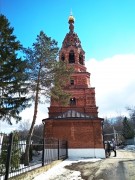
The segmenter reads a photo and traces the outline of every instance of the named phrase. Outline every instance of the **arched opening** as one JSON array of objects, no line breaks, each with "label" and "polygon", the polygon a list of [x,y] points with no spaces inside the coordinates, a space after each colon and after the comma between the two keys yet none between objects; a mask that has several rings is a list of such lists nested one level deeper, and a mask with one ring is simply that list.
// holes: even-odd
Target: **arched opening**
[{"label": "arched opening", "polygon": [[79,63],[83,65],[83,56],[80,52],[79,57]]},{"label": "arched opening", "polygon": [[63,62],[65,60],[65,56],[62,52],[61,59]]},{"label": "arched opening", "polygon": [[75,63],[75,58],[74,51],[72,49],[69,54],[69,63]]},{"label": "arched opening", "polygon": [[70,81],[70,85],[74,85],[74,80],[72,78]]},{"label": "arched opening", "polygon": [[75,98],[70,98],[70,105],[76,105],[76,98],[74,97]]}]

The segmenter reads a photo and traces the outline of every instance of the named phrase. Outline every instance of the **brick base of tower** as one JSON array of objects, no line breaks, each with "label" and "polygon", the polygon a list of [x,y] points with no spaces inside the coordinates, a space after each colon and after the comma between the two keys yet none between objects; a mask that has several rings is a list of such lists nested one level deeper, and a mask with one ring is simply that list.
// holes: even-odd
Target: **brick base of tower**
[{"label": "brick base of tower", "polygon": [[71,119],[45,119],[45,127],[44,136],[48,138],[50,137],[54,137],[60,139],[67,140],[68,142],[68,156],[71,157],[92,157],[105,158],[105,152],[103,143],[102,128],[102,120],[101,118],[98,118],[94,119]]}]

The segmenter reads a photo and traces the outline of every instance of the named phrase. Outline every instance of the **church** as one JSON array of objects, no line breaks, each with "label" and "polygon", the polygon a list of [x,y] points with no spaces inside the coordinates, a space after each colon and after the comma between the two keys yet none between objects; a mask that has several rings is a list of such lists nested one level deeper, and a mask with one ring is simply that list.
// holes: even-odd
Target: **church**
[{"label": "church", "polygon": [[51,101],[49,109],[49,117],[42,120],[44,125],[44,138],[56,138],[60,139],[67,140],[68,144],[68,157],[78,157],[82,158],[86,157],[97,158],[105,158],[105,151],[103,141],[103,123],[104,119],[98,117],[98,108],[96,105],[95,92],[95,88],[91,86],[90,79],[90,74],[87,70],[85,63],[85,52],[82,47],[81,42],[78,36],[74,31],[74,22],[75,22],[74,18],[71,14],[68,19],[69,27],[69,31],[66,35],[63,41],[62,46],[59,53],[59,61],[65,61],[69,66],[73,67],[74,71],[71,76],[65,91],[71,93],[71,97],[69,100],[69,104],[65,106],[61,106],[58,102]]}]

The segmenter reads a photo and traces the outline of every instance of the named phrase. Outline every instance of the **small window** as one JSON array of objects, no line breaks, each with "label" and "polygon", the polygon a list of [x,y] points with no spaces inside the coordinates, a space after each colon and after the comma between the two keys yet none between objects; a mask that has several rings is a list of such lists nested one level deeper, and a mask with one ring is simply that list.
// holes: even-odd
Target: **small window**
[{"label": "small window", "polygon": [[63,62],[65,59],[65,57],[63,53],[62,52],[61,59]]},{"label": "small window", "polygon": [[70,85],[74,85],[74,80],[70,80]]},{"label": "small window", "polygon": [[76,97],[70,99],[70,105],[76,105],[76,99],[75,98]]}]

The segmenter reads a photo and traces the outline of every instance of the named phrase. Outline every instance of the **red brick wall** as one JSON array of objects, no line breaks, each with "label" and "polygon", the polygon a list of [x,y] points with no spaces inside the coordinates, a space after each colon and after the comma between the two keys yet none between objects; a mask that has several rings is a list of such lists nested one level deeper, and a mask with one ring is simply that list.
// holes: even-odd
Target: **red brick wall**
[{"label": "red brick wall", "polygon": [[45,136],[48,137],[55,137],[55,138],[68,140],[68,147],[71,148],[103,148],[102,139],[101,120],[99,119],[95,120],[46,120],[45,127]]}]

